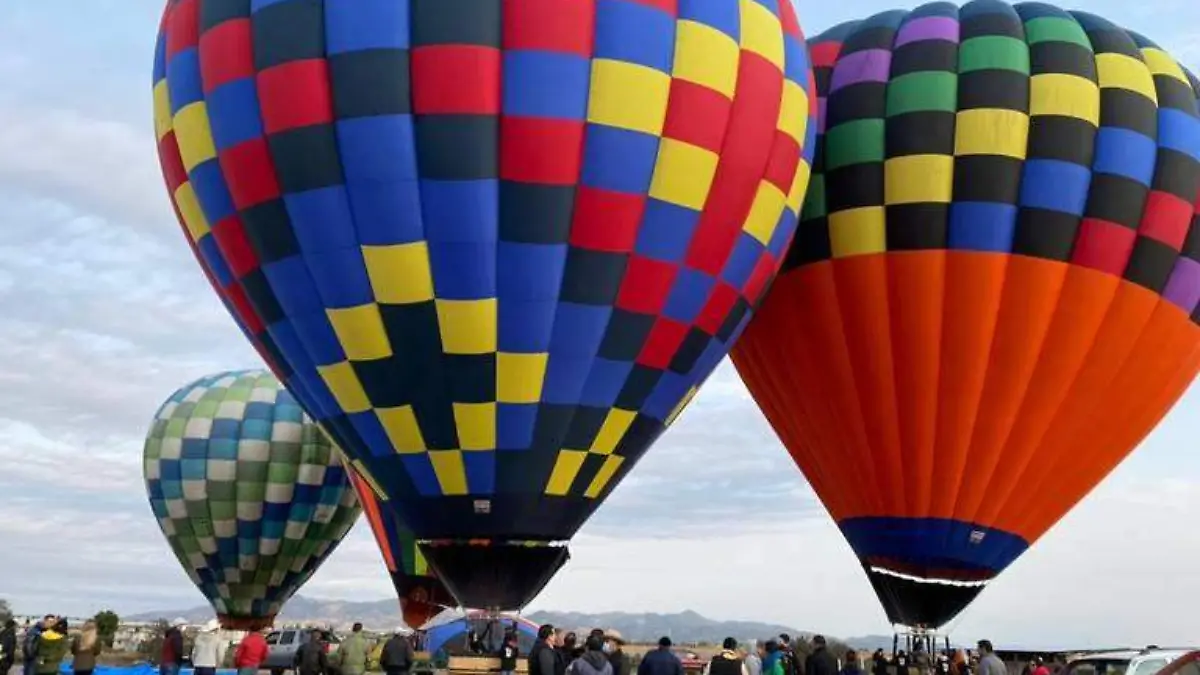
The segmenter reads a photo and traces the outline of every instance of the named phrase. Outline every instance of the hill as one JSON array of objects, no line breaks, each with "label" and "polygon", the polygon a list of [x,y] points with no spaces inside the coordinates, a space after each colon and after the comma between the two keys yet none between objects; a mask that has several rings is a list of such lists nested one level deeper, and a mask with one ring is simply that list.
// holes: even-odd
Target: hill
[{"label": "hill", "polygon": [[[619,630],[628,640],[635,642],[651,642],[666,634],[679,643],[718,642],[729,635],[743,639],[763,639],[783,633],[799,635],[804,632],[791,627],[751,621],[721,621],[707,618],[693,611],[665,614],[612,612],[606,613],[555,612],[546,611],[530,613],[527,617],[537,623],[550,623],[568,629],[599,627]],[[287,603],[279,618],[283,622],[315,622],[341,627],[359,621],[369,628],[382,630],[394,627],[401,622],[398,604],[394,599],[363,602],[318,599],[296,596]],[[189,609],[177,609],[149,612],[123,617],[131,621],[151,621],[181,617],[192,623],[202,623],[214,617],[212,609],[206,605]]]}]

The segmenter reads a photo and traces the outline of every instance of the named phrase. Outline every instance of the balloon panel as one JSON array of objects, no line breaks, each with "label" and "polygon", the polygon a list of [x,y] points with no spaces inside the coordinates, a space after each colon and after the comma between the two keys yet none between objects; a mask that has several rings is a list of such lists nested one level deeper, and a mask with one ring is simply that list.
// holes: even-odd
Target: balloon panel
[{"label": "balloon panel", "polygon": [[180,220],[221,296],[282,379],[422,539],[560,540],[571,536],[681,410],[736,338],[782,261],[808,180],[814,106],[808,58],[791,4],[777,0],[546,2],[371,1],[238,3],[180,0],[168,5],[154,60],[155,116],[163,172]]},{"label": "balloon panel", "polygon": [[306,582],[353,525],[361,511],[337,454],[317,426],[308,421],[296,400],[266,371],[241,371],[217,374],[197,380],[174,393],[157,412],[144,447],[144,475],[152,509],[178,560],[227,626],[269,625],[283,604]]},{"label": "balloon panel", "polygon": [[943,625],[1095,486],[1152,429],[1196,375],[1200,338],[1194,318],[1200,293],[1200,230],[1194,216],[1200,170],[1200,122],[1197,118],[1196,80],[1154,44],[1094,16],[1032,3],[1017,5],[981,0],[958,7],[942,2],[844,25],[810,41],[821,114],[812,183],[785,269],[732,355],[742,377],[864,564],[892,622]]},{"label": "balloon panel", "polygon": [[351,470],[349,476],[393,582],[406,624],[417,629],[446,607],[455,606],[456,602],[428,564],[411,530],[405,527],[399,515],[380,499],[368,481]]}]

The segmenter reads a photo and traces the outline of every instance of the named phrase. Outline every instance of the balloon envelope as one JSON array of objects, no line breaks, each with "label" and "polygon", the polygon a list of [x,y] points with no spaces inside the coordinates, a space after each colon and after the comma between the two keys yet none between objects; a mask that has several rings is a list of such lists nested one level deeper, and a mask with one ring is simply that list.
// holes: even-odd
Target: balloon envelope
[{"label": "balloon envelope", "polygon": [[349,476],[393,582],[400,604],[405,624],[417,630],[445,609],[457,603],[429,566],[411,530],[405,527],[399,516],[385,501],[381,501],[369,481],[350,469]]},{"label": "balloon envelope", "polygon": [[265,370],[222,373],[202,378],[176,391],[157,412],[144,447],[144,475],[151,507],[178,561],[213,606],[224,628],[253,631],[270,625],[284,603],[309,579],[353,525],[361,511],[338,455],[319,428],[305,417],[297,401]]},{"label": "balloon envelope", "polygon": [[726,353],[781,264],[808,180],[814,107],[808,58],[791,4],[788,0],[555,1],[445,0],[285,0],[267,3],[179,0],[168,3],[154,59],[155,119],[164,176],[181,222],[216,289],[274,370],[413,530],[443,581],[469,607],[520,608],[568,557],[560,542],[570,538],[676,416]]},{"label": "balloon envelope", "polygon": [[810,41],[822,112],[814,176],[788,262],[732,356],[755,399],[849,540],[893,623],[938,626],[947,622],[1115,467],[1159,421],[1196,375],[1200,337],[1194,318],[1200,293],[1200,228],[1193,216],[1200,173],[1196,80],[1153,43],[1097,17],[1040,4],[978,0],[959,8],[946,2],[881,14],[836,28]]}]

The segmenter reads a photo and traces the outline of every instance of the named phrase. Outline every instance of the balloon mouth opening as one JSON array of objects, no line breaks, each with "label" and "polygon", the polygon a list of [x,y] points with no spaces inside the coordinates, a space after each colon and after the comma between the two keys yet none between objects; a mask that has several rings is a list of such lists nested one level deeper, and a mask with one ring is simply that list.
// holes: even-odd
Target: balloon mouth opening
[{"label": "balloon mouth opening", "polygon": [[274,615],[262,617],[237,617],[228,615],[218,614],[217,618],[221,629],[236,631],[256,632],[273,626],[275,618]]},{"label": "balloon mouth opening", "polygon": [[418,544],[428,563],[461,607],[470,607],[493,611],[517,611],[533,600],[571,557],[565,541],[511,541],[480,539],[462,540],[420,540]]}]

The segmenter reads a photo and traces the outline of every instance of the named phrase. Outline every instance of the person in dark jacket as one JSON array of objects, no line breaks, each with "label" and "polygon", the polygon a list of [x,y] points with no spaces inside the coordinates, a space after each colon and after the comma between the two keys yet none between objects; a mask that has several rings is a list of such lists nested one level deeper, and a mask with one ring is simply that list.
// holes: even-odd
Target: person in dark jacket
[{"label": "person in dark jacket", "polygon": [[738,651],[738,644],[736,638],[728,637],[723,641],[722,650],[713,657],[705,669],[705,675],[748,675],[748,670],[741,655]]},{"label": "person in dark jacket", "polygon": [[859,663],[857,651],[852,650],[848,650],[845,655],[844,662],[839,675],[862,675],[862,671]]},{"label": "person in dark jacket", "polygon": [[872,657],[872,675],[889,675],[889,667],[888,658],[882,649],[877,649]]},{"label": "person in dark jacket", "polygon": [[519,656],[519,652],[517,636],[515,632],[507,632],[499,654],[501,675],[514,675],[517,667],[517,660]]},{"label": "person in dark jacket", "polygon": [[327,675],[330,671],[330,665],[326,654],[324,632],[313,630],[310,639],[297,650],[294,661],[294,666],[298,675]]},{"label": "person in dark jacket", "polygon": [[43,631],[49,629],[54,625],[56,618],[52,615],[46,615],[43,620],[35,624],[26,631],[22,644],[23,662],[23,669],[24,675],[36,675],[36,662],[37,644]]},{"label": "person in dark jacket", "polygon": [[805,660],[804,669],[805,675],[838,675],[838,667],[835,657],[827,650],[825,637],[817,635],[812,638],[812,643],[814,650]]},{"label": "person in dark jacket", "polygon": [[185,623],[181,620],[177,620],[164,632],[159,666],[161,675],[178,675],[183,657],[183,639],[181,628]]},{"label": "person in dark jacket", "polygon": [[528,656],[528,675],[556,675],[558,660],[555,648],[555,627],[550,624],[545,624],[539,627],[536,640]]},{"label": "person in dark jacket", "polygon": [[780,664],[784,675],[803,675],[803,671],[801,671],[799,658],[794,649],[790,634],[783,633],[778,636],[778,646],[780,657]]},{"label": "person in dark jacket", "polygon": [[624,639],[620,632],[614,629],[610,629],[604,632],[605,647],[608,654],[609,661],[613,668],[613,675],[631,675],[632,664],[628,655],[623,651]]},{"label": "person in dark jacket", "polygon": [[16,622],[9,618],[5,623],[3,629],[0,629],[0,675],[7,675],[14,665],[17,645],[16,636]]},{"label": "person in dark jacket", "polygon": [[404,675],[411,670],[414,659],[414,652],[410,641],[402,633],[398,627],[391,638],[385,644],[380,655],[380,665],[387,675]]},{"label": "person in dark jacket", "polygon": [[571,675],[613,675],[613,670],[607,656],[604,652],[604,643],[602,638],[592,635],[586,639],[584,652],[571,665]]},{"label": "person in dark jacket", "polygon": [[658,642],[658,648],[647,653],[643,658],[638,667],[638,675],[685,675],[681,660],[671,651],[672,642],[669,637],[663,636]]}]

